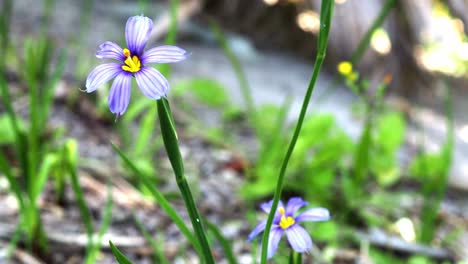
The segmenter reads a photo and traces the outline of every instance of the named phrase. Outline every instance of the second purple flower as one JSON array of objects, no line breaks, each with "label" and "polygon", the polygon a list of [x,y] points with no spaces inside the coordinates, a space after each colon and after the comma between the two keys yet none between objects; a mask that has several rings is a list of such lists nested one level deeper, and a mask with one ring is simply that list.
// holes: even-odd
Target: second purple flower
[{"label": "second purple flower", "polygon": [[[285,207],[281,201],[279,203],[278,208],[275,214],[269,237],[267,255],[268,258],[273,257],[278,247],[280,241],[283,234],[286,234],[289,243],[295,252],[304,253],[312,248],[312,241],[309,235],[305,229],[299,225],[300,222],[315,221],[327,221],[330,217],[329,211],[327,209],[319,207],[307,209],[299,213],[300,209],[309,204],[300,197],[294,197],[290,199]],[[265,230],[267,220],[261,220],[247,238],[249,242]],[[270,202],[261,204],[261,208],[266,214],[270,213],[273,202],[273,199]]]},{"label": "second purple flower", "polygon": [[147,97],[151,99],[156,100],[166,96],[169,88],[169,84],[166,78],[162,74],[152,67],[146,65],[158,63],[172,63],[184,60],[190,55],[187,51],[175,46],[160,46],[144,51],[144,49],[152,31],[153,23],[150,18],[143,16],[133,16],[128,19],[126,24],[125,33],[127,48],[122,49],[119,45],[109,41],[105,42],[98,47],[100,48],[95,54],[97,58],[115,60],[118,62],[101,64],[91,71],[86,80],[86,92],[90,93],[114,78],[108,98],[108,102],[111,112],[119,116],[124,114],[128,106],[130,99],[132,82],[132,78],[135,77],[136,82],[142,93]]}]

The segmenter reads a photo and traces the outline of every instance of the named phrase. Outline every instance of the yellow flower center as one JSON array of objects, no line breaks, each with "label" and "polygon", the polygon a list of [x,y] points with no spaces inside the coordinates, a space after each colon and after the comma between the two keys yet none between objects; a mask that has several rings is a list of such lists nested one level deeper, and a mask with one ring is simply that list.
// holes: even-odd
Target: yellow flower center
[{"label": "yellow flower center", "polygon": [[294,218],[290,216],[286,217],[285,215],[285,211],[283,207],[280,207],[279,209],[279,213],[282,215],[280,220],[279,225],[282,229],[286,229],[295,224],[295,222]]},{"label": "yellow flower center", "polygon": [[344,62],[339,63],[337,68],[339,73],[346,76],[351,74],[353,71],[353,67],[351,63],[347,61],[342,61]]},{"label": "yellow flower center", "polygon": [[141,63],[138,57],[135,55],[132,57],[129,50],[126,47],[123,51],[123,53],[126,58],[124,62],[125,64],[121,66],[122,69],[129,72],[133,73],[138,72],[141,68]]}]

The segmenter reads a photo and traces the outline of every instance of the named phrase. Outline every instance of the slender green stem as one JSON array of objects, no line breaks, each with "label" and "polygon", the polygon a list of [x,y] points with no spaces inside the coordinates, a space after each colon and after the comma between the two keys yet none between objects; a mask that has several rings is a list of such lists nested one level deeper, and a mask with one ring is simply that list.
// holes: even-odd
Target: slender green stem
[{"label": "slender green stem", "polygon": [[302,254],[297,252],[293,250],[291,250],[289,260],[289,264],[302,264]]},{"label": "slender green stem", "polygon": [[331,18],[333,13],[334,1],[332,0],[322,0],[320,21],[321,27],[318,40],[318,50],[311,79],[307,90],[304,99],[297,123],[295,128],[294,133],[282,163],[277,183],[273,201],[263,236],[262,241],[261,263],[265,264],[267,260],[268,239],[274,216],[277,209],[284,182],[285,174],[288,164],[301,130],[311,96],[323,62],[325,58],[329,32],[331,25]]},{"label": "slender green stem", "polygon": [[160,121],[161,131],[165,147],[171,164],[175,174],[177,184],[181,192],[184,201],[197,238],[201,247],[205,259],[205,263],[210,264],[215,264],[208,241],[206,237],[202,221],[192,195],[191,191],[184,174],[184,167],[178,143],[178,139],[171,111],[167,100],[164,98],[157,101],[159,119]]}]

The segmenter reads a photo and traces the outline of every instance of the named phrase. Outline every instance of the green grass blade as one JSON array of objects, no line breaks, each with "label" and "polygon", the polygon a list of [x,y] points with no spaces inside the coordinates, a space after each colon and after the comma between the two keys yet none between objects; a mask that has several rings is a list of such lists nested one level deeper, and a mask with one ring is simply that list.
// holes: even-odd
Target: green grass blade
[{"label": "green grass blade", "polygon": [[23,230],[23,222],[21,218],[23,216],[20,216],[20,220],[18,222],[15,230],[9,241],[6,252],[6,259],[9,260],[14,252],[18,244],[18,243],[22,236]]},{"label": "green grass blade", "polygon": [[453,104],[451,91],[447,80],[445,80],[444,93],[445,91],[444,97],[445,111],[447,123],[447,137],[441,151],[441,157],[443,161],[443,167],[440,175],[431,182],[424,183],[423,189],[424,201],[421,216],[420,215],[422,226],[419,240],[423,243],[429,244],[433,239],[437,230],[436,225],[438,212],[447,188],[447,185],[453,158],[453,153],[455,138]]},{"label": "green grass blade", "polygon": [[9,118],[14,131],[17,138],[17,143],[19,143],[18,140],[18,135],[20,135],[21,134],[18,120],[13,108],[12,103],[12,101],[9,89],[8,90],[8,85],[5,79],[5,76],[2,72],[0,75],[0,87],[2,99],[6,112]]},{"label": "green grass blade", "polygon": [[[13,1],[11,0],[4,0],[2,6],[2,10],[0,18],[0,47],[3,52],[5,52],[8,50],[10,38],[10,27],[11,17],[13,6]],[[3,74],[3,71],[7,60],[1,60],[0,65],[0,73]],[[7,56],[2,56],[5,57]]]},{"label": "green grass blade", "polygon": [[170,263],[166,256],[164,254],[163,249],[163,245],[158,243],[151,235],[146,229],[144,225],[138,219],[135,215],[133,217],[136,224],[140,232],[145,238],[151,246],[155,255],[155,257],[159,260],[152,262],[155,263],[168,264]]},{"label": "green grass blade", "polygon": [[372,142],[372,119],[371,114],[369,109],[368,111],[365,124],[362,134],[358,143],[356,147],[356,150],[354,158],[354,171],[353,180],[356,191],[361,189],[367,175],[369,166],[369,151],[371,147]]},{"label": "green grass blade", "polygon": [[322,0],[321,4],[320,29],[318,40],[318,50],[311,79],[307,90],[304,99],[297,123],[290,143],[282,163],[275,191],[272,205],[262,239],[261,263],[266,264],[267,260],[267,251],[270,231],[274,216],[276,212],[281,195],[284,182],[285,174],[290,158],[294,149],[301,130],[302,126],[316,81],[326,54],[326,49],[328,41],[328,36],[331,25],[331,20],[333,12],[334,2],[333,0]]},{"label": "green grass blade", "polygon": [[[170,0],[169,4],[170,4],[169,8],[170,16],[170,22],[168,32],[165,39],[165,44],[168,45],[175,45],[176,41],[178,25],[178,21],[177,18],[180,2],[180,0]],[[171,72],[171,64],[161,64],[159,67],[159,71],[168,79],[170,78]]]},{"label": "green grass blade", "polygon": [[118,262],[120,264],[132,264],[132,262],[116,247],[114,245],[110,240],[109,243],[109,244],[111,248],[112,253]]},{"label": "green grass blade", "polygon": [[256,111],[251,89],[249,84],[245,73],[240,62],[235,54],[232,50],[227,42],[223,32],[218,24],[212,19],[211,23],[211,29],[215,36],[219,46],[222,48],[225,55],[228,59],[230,63],[233,68],[241,89],[241,91],[249,116],[253,117],[251,121],[253,126],[255,125]]},{"label": "green grass blade", "polygon": [[359,43],[358,46],[353,53],[351,57],[350,61],[354,66],[358,63],[362,57],[364,53],[368,48],[373,34],[383,23],[390,12],[397,3],[397,0],[387,0],[376,18]]},{"label": "green grass blade", "polygon": [[12,101],[9,89],[3,74],[2,72],[0,75],[0,88],[2,100],[15,135],[15,145],[14,145],[17,157],[20,163],[20,166],[23,171],[22,172],[23,175],[29,175],[29,170],[27,156],[28,151],[27,146],[27,138],[25,134],[20,128],[19,122],[12,105]]},{"label": "green grass blade", "polygon": [[38,172],[36,181],[34,183],[34,188],[31,199],[31,202],[35,203],[40,194],[41,194],[44,187],[50,174],[52,168],[58,160],[58,159],[55,154],[47,154],[42,162]]},{"label": "green grass blade", "polygon": [[65,66],[67,60],[66,53],[62,50],[59,56],[58,62],[54,71],[48,79],[44,86],[43,93],[43,97],[41,100],[41,127],[40,132],[44,131],[47,124],[49,113],[52,104],[58,81],[60,80],[63,75],[64,70]]},{"label": "green grass blade", "polygon": [[204,229],[202,221],[195,203],[189,186],[185,177],[183,162],[178,143],[178,139],[174,124],[173,117],[169,107],[169,102],[164,98],[157,101],[158,113],[162,136],[168,157],[175,174],[177,184],[181,192],[184,201],[198,241],[202,249],[203,255],[207,264],[215,263],[211,251]]},{"label": "green grass blade", "polygon": [[284,127],[286,123],[288,113],[291,107],[292,100],[291,97],[287,97],[282,105],[278,114],[276,122],[275,121],[276,126],[268,133],[266,138],[260,139],[264,141],[261,144],[261,149],[260,153],[258,157],[257,164],[262,164],[263,162],[267,162],[268,159],[276,154],[278,149],[280,145],[283,141],[282,139],[281,132]]},{"label": "green grass blade", "polygon": [[53,8],[55,4],[55,0],[44,0],[43,5],[43,14],[41,26],[42,32],[43,35],[47,35],[49,26],[50,26],[51,21],[51,17],[53,10]]},{"label": "green grass blade", "polygon": [[2,153],[0,151],[0,171],[2,171],[6,177],[10,187],[14,194],[19,204],[21,210],[25,209],[25,204],[23,199],[22,192],[17,180],[14,176],[12,172],[11,168],[8,162]]},{"label": "green grass blade", "polygon": [[228,239],[224,236],[219,228],[215,225],[205,219],[205,223],[209,231],[211,231],[220,244],[225,254],[225,256],[229,264],[237,264],[238,262],[232,250],[232,245]]},{"label": "green grass blade", "polygon": [[133,155],[136,157],[140,157],[145,155],[148,151],[148,144],[151,140],[151,137],[155,128],[156,122],[155,117],[157,114],[157,109],[155,105],[150,105],[146,114],[145,114],[139,127],[139,134],[136,140],[134,151]]},{"label": "green grass blade", "polygon": [[86,231],[88,238],[88,243],[92,243],[93,230],[92,217],[88,208],[85,201],[83,192],[79,183],[77,172],[77,156],[78,158],[77,149],[77,145],[75,141],[68,141],[65,146],[66,150],[65,153],[67,153],[66,160],[68,169],[71,179],[72,190],[73,190],[79,209],[82,220],[83,220]]},{"label": "green grass blade", "polygon": [[179,229],[186,237],[190,243],[194,246],[195,250],[200,254],[202,253],[201,249],[196,239],[191,231],[184,222],[177,212],[166,199],[163,194],[158,191],[153,182],[150,181],[144,174],[140,172],[134,164],[118,147],[112,144],[112,146],[117,153],[128,167],[132,170],[135,175],[139,177],[143,185],[147,188],[164,211]]},{"label": "green grass blade", "polygon": [[98,235],[96,241],[93,241],[91,247],[88,251],[85,261],[86,264],[91,264],[95,263],[97,257],[100,251],[101,247],[102,238],[105,233],[107,230],[111,222],[112,218],[112,209],[113,205],[112,196],[112,188],[110,184],[109,185],[108,183],[106,204],[104,210],[104,214],[100,228],[98,232]]}]

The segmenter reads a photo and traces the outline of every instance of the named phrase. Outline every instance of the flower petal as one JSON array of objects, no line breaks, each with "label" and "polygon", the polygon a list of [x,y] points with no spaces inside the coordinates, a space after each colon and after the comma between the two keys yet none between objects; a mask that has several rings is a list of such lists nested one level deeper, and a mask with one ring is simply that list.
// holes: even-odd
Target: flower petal
[{"label": "flower petal", "polygon": [[86,92],[91,93],[116,76],[121,72],[122,72],[121,67],[121,65],[117,63],[108,63],[106,64],[101,64],[91,71],[87,78],[86,83]]},{"label": "flower petal", "polygon": [[276,227],[272,227],[271,231],[270,231],[268,243],[267,256],[268,259],[272,258],[276,252],[277,249],[283,233],[284,232],[283,229],[278,226],[274,226]]},{"label": "flower petal", "polygon": [[131,91],[132,75],[126,72],[122,72],[116,77],[112,84],[108,98],[108,102],[111,112],[119,116],[124,114],[128,106],[130,99]]},{"label": "flower petal", "polygon": [[314,208],[308,209],[302,212],[295,218],[296,222],[311,221],[326,221],[330,219],[330,215],[328,210],[324,208],[318,207]]},{"label": "flower petal", "polygon": [[137,72],[135,74],[136,81],[140,89],[144,95],[152,99],[156,100],[166,96],[166,94],[169,88],[169,84],[166,78],[160,73],[152,67],[143,67]]},{"label": "flower petal", "polygon": [[264,231],[266,224],[267,220],[263,220],[261,221],[260,221],[250,234],[248,236],[248,240],[249,242],[253,240],[257,235]]},{"label": "flower petal", "polygon": [[[273,202],[273,200],[268,201],[270,202],[265,202],[260,205],[260,207],[264,212],[268,214],[270,212]],[[278,208],[280,207],[284,207],[283,202],[280,200],[278,204]]]},{"label": "flower petal", "polygon": [[298,197],[292,197],[294,198],[290,198],[286,206],[286,215],[294,217],[297,211],[304,206],[308,204],[308,202],[304,201],[302,198]]},{"label": "flower petal", "polygon": [[153,27],[153,23],[151,19],[147,17],[143,16],[133,16],[128,19],[126,25],[125,33],[127,46],[130,51],[132,55],[140,56],[141,55],[146,44],[150,36]]},{"label": "flower petal", "polygon": [[142,64],[159,63],[171,63],[178,62],[184,60],[190,56],[190,53],[178,47],[174,46],[170,46],[166,45],[167,46],[162,46],[156,47],[146,51],[141,57]]},{"label": "flower petal", "polygon": [[311,249],[312,247],[312,241],[310,237],[310,236],[305,229],[300,226],[296,224],[290,227],[285,231],[289,242],[292,247],[296,252],[303,253]]},{"label": "flower petal", "polygon": [[[273,203],[273,200],[269,200],[271,201],[263,203],[260,206],[260,207],[265,213],[269,214]],[[273,223],[277,223],[280,221],[281,215],[277,209],[277,213],[276,211],[274,218]],[[282,201],[280,200],[277,208],[283,207],[284,207],[284,205]]]},{"label": "flower petal", "polygon": [[99,46],[99,50],[95,53],[95,56],[100,59],[111,59],[118,60],[123,62],[125,58],[122,48],[118,45],[112,42],[108,41],[106,41]]}]

